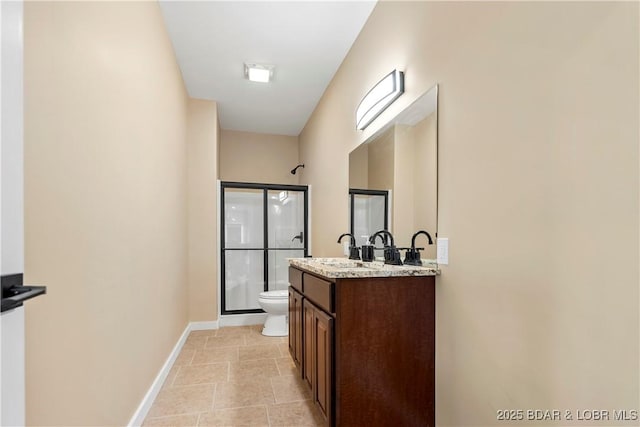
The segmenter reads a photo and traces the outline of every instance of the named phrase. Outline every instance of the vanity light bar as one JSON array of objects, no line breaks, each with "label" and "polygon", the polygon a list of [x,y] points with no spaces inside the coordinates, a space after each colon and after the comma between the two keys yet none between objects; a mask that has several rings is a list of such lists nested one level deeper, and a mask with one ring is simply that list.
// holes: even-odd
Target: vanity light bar
[{"label": "vanity light bar", "polygon": [[404,92],[404,74],[402,71],[394,70],[386,76],[375,85],[365,96],[361,101],[356,110],[356,126],[358,130],[363,130],[375,119]]}]

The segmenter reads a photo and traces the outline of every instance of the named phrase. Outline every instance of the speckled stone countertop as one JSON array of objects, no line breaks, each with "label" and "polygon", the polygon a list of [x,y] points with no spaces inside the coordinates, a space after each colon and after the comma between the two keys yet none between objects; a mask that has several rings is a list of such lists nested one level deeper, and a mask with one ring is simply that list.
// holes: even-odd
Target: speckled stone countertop
[{"label": "speckled stone countertop", "polygon": [[344,258],[289,258],[290,265],[328,278],[354,278],[377,277],[430,276],[439,275],[440,271],[435,264],[427,264],[420,266],[400,265],[402,266],[387,265],[380,261],[366,262]]}]

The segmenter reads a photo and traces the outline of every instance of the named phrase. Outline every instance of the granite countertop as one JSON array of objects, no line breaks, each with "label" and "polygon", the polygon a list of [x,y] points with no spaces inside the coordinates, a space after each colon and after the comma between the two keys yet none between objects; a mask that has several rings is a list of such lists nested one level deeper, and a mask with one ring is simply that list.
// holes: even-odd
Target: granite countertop
[{"label": "granite countertop", "polygon": [[401,266],[387,265],[380,261],[366,262],[344,258],[289,258],[290,265],[328,278],[355,278],[378,277],[428,276],[440,275],[440,271],[435,264],[426,264],[422,266],[399,265]]}]

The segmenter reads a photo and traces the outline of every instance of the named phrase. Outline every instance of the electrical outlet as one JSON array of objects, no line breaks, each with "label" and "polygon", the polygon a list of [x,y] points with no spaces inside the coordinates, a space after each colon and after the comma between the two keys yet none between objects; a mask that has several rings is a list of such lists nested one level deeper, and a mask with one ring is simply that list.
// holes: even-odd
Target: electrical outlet
[{"label": "electrical outlet", "polygon": [[437,238],[437,264],[448,265],[449,238]]}]

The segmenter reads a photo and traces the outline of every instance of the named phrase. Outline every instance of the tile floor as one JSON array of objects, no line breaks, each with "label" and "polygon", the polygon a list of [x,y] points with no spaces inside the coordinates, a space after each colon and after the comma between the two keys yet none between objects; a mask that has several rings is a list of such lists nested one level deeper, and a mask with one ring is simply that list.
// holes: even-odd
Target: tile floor
[{"label": "tile floor", "polygon": [[288,337],[266,337],[261,334],[262,325],[230,327],[213,330],[191,332],[142,426],[314,426],[323,425],[322,418],[310,399],[311,393],[298,376],[288,350]]}]

